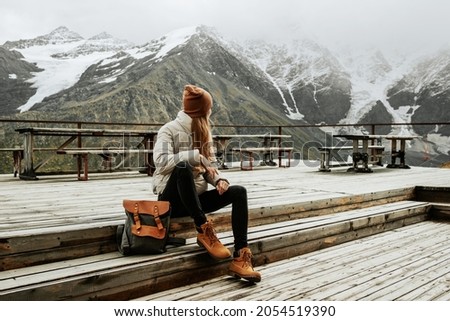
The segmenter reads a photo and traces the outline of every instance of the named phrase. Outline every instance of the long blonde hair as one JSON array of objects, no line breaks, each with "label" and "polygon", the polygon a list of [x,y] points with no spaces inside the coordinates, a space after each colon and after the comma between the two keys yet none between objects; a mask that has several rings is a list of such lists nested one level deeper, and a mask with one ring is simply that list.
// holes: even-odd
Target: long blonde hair
[{"label": "long blonde hair", "polygon": [[198,117],[192,118],[191,128],[194,148],[199,149],[200,153],[204,156],[210,161],[212,154],[211,150],[212,144],[211,128],[208,115],[205,117]]}]

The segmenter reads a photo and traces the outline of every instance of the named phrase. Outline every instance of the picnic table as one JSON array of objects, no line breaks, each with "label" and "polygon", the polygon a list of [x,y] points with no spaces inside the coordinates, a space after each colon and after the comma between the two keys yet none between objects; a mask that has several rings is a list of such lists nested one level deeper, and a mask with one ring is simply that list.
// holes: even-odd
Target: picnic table
[{"label": "picnic table", "polygon": [[[285,146],[282,145],[282,139],[291,138],[291,135],[269,134],[244,134],[240,135],[232,134],[226,134],[214,135],[213,138],[214,145],[216,149],[216,156],[222,169],[229,168],[226,164],[226,156],[229,149],[233,153],[238,153],[240,156],[241,170],[253,170],[254,154],[258,153],[263,154],[263,159],[260,165],[277,166],[277,164],[274,160],[274,155],[278,156],[278,166],[282,168],[282,153],[288,153],[288,163],[284,166],[289,167],[290,165],[291,154],[293,150],[293,147]],[[239,146],[235,147],[229,148],[230,140],[234,139],[245,140],[239,142]],[[255,139],[257,145],[255,147]],[[248,166],[244,164],[248,162]]]},{"label": "picnic table", "polygon": [[[392,135],[381,135],[359,134],[344,134],[340,135],[334,135],[334,137],[344,138],[352,141],[352,152],[353,164],[349,171],[368,172],[373,172],[369,167],[369,163],[371,163],[371,157],[375,157],[375,164],[382,166],[381,159],[383,154],[379,151],[384,151],[384,147],[381,144],[381,140],[384,139],[391,141],[391,163],[386,166],[389,168],[405,168],[403,169],[411,168],[405,163],[406,149],[406,141],[419,137],[420,136]],[[369,154],[369,149],[373,150],[371,154]],[[400,142],[400,146],[398,146],[398,142]],[[397,159],[400,162],[397,164]],[[370,142],[373,145],[369,145]]]},{"label": "picnic table", "polygon": [[[413,140],[411,139],[419,138],[419,136],[412,136],[390,135],[384,135],[383,138],[391,141],[391,163],[386,166],[389,168],[400,168],[409,169],[410,167],[405,163],[406,149],[406,141]],[[397,158],[400,161],[397,165]],[[399,142],[400,146],[397,146]]]},{"label": "picnic table", "polygon": [[[128,157],[133,153],[141,153],[144,155],[146,171],[148,175],[152,175],[153,164],[152,153],[157,131],[116,129],[63,128],[53,128],[28,127],[15,129],[16,131],[24,136],[23,154],[24,168],[19,177],[26,180],[33,180],[37,179],[37,170],[48,162],[57,154],[73,155],[77,157],[77,172],[79,180],[88,180],[88,155],[98,155],[111,165],[111,158],[115,155],[120,154]],[[61,137],[66,138],[56,147],[35,148],[34,143],[36,136],[42,136]],[[101,145],[97,147],[88,147],[83,144],[83,139],[88,137],[99,138],[120,138],[120,141],[115,141],[112,146],[99,141]],[[34,164],[34,150],[45,150],[54,152],[48,157],[44,159],[37,165]],[[133,137],[140,139],[132,146],[125,146]],[[71,147],[75,141],[77,147]],[[125,157],[122,161],[122,164],[126,161]]]}]

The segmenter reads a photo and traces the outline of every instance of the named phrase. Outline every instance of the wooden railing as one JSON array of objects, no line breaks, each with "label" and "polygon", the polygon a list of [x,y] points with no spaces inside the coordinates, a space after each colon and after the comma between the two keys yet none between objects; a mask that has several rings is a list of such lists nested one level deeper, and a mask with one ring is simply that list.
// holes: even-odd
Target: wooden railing
[{"label": "wooden railing", "polygon": [[[291,134],[294,148],[294,158],[303,159],[308,159],[309,153],[305,153],[305,151],[317,150],[317,148],[323,145],[328,145],[333,133],[341,132],[353,131],[355,127],[359,130],[363,129],[367,134],[380,134],[388,127],[403,127],[410,128],[413,126],[430,126],[429,132],[436,126],[443,126],[450,125],[450,122],[423,122],[419,123],[364,123],[342,124],[279,124],[269,125],[223,124],[213,124],[213,134],[242,134],[269,133],[280,135],[287,134]],[[30,127],[34,126],[43,127],[95,128],[120,129],[129,129],[133,128],[142,129],[159,129],[164,123],[145,123],[111,122],[77,121],[57,120],[21,119],[5,118],[0,120],[0,148],[10,148],[23,145],[22,138],[14,129],[21,127]],[[301,140],[300,136],[304,136],[299,129],[312,131],[307,140]],[[11,173],[9,163],[6,167],[0,169],[0,173]],[[0,163],[5,163],[5,157],[12,157],[4,153],[0,153]]]},{"label": "wooden railing", "polygon": [[[229,124],[213,124],[213,128],[229,128],[243,134],[245,129],[258,129],[262,128],[271,130],[275,133],[281,135],[285,129],[292,128],[321,128],[319,129],[330,128],[361,127],[366,128],[369,134],[378,134],[377,127],[396,126],[437,126],[450,125],[450,121],[441,122],[426,122],[404,123],[360,123],[338,124],[295,124],[273,125],[265,125]],[[141,123],[119,122],[105,122],[83,121],[51,120],[42,120],[4,119],[0,118],[0,123],[33,124],[71,125],[72,125],[76,128],[82,128],[94,125],[95,127],[99,126],[106,127],[118,126],[122,127],[137,127],[141,126],[152,127],[161,127],[165,123]]]}]

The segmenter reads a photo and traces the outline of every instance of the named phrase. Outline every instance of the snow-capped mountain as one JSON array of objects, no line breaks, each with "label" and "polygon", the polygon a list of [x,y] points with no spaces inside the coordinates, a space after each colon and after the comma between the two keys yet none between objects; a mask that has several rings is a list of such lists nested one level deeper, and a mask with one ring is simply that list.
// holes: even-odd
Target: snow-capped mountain
[{"label": "snow-capped mountain", "polygon": [[[175,31],[158,40],[153,41],[143,46],[137,46],[127,41],[117,39],[106,33],[99,34],[86,40],[76,33],[64,27],[59,27],[47,35],[28,40],[10,41],[6,42],[3,47],[20,52],[23,60],[39,67],[41,70],[32,74],[30,78],[25,80],[37,91],[26,103],[16,108],[21,112],[28,111],[36,104],[42,102],[45,98],[69,88],[77,83],[90,66],[97,66],[98,72],[93,81],[100,83],[110,83],[114,81],[130,67],[134,64],[134,60],[151,57],[154,62],[162,58],[175,47],[180,45],[196,32],[194,27]],[[122,63],[128,58],[129,63]],[[16,74],[9,74],[9,79]]]},{"label": "snow-capped mountain", "polygon": [[[208,27],[197,26],[174,31],[161,38],[136,46],[124,40],[119,40],[105,33],[86,39],[64,27],[59,28],[47,35],[33,39],[8,42],[1,47],[0,55],[7,57],[6,67],[0,69],[1,88],[21,88],[19,98],[13,100],[1,90],[0,114],[10,114],[18,109],[26,118],[26,111],[57,114],[61,119],[112,120],[144,119],[149,122],[163,122],[173,117],[179,109],[181,89],[185,83],[195,83],[206,87],[213,93],[218,108],[215,116],[218,123],[258,124],[271,123],[300,124],[307,123],[393,123],[450,121],[448,103],[450,95],[449,80],[450,56],[448,51],[425,55],[414,53],[405,57],[387,56],[379,50],[355,51],[333,51],[309,39],[303,39],[287,44],[270,44],[255,40],[238,44],[231,40],[226,40]],[[417,133],[424,135],[435,151],[450,134],[450,130],[444,126],[434,128],[415,126],[385,127],[386,132],[399,131],[411,134]],[[439,151],[448,152],[448,148],[439,147]]]},{"label": "snow-capped mountain", "polygon": [[99,83],[110,83],[118,80],[118,77],[123,74],[139,60],[145,61],[146,67],[151,68],[152,64],[161,61],[169,52],[177,47],[181,46],[188,41],[191,36],[195,34],[195,27],[177,30],[166,35],[163,38],[151,41],[151,42],[141,46],[129,46],[120,50],[117,54],[103,59],[98,63],[92,66],[96,69],[92,71],[96,74],[92,78]]},{"label": "snow-capped mountain", "polygon": [[119,51],[128,49],[134,46],[134,44],[130,42],[123,40],[117,39],[107,33],[103,32],[86,40],[81,41],[81,44],[65,52],[57,53],[52,55],[53,58],[57,58],[61,59],[68,58],[76,58],[80,56],[86,56],[101,52],[105,52],[110,54]]},{"label": "snow-capped mountain", "polygon": [[119,51],[133,46],[131,43],[115,39],[105,33],[96,36],[86,40],[76,33],[67,29],[66,27],[59,27],[47,35],[28,40],[22,40],[11,42],[5,42],[4,47],[10,50],[18,51],[22,55],[24,60],[39,67],[41,71],[33,73],[31,78],[26,80],[36,91],[34,95],[24,104],[17,108],[22,112],[29,110],[34,104],[42,102],[45,98],[57,93],[74,85],[89,66]]},{"label": "snow-capped mountain", "polygon": [[8,41],[3,45],[8,49],[23,49],[35,46],[41,47],[49,45],[57,45],[74,42],[82,41],[84,39],[80,35],[75,32],[71,31],[67,28],[63,26],[61,26],[48,34],[31,39],[14,41]]},{"label": "snow-capped mountain", "polygon": [[[347,112],[350,92],[351,88],[348,79],[335,57],[325,48],[309,40],[303,40],[287,45],[277,46],[261,42],[251,42],[244,45],[243,52],[250,60],[262,70],[280,95],[287,117],[296,120],[305,120],[311,123],[336,123],[341,119],[342,114]],[[330,94],[334,97],[335,104],[333,109],[326,108]]]}]

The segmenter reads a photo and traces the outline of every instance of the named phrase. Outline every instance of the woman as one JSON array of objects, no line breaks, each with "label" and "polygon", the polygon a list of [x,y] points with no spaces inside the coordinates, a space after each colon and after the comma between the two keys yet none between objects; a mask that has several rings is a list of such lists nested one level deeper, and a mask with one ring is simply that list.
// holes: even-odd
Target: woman
[{"label": "woman", "polygon": [[[212,152],[212,140],[209,119],[212,106],[212,97],[208,92],[201,88],[188,84],[184,89],[183,96],[183,109],[178,114],[176,119],[166,124],[159,130],[154,150],[154,161],[156,168],[153,178],[153,192],[158,195],[158,200],[170,201],[172,208],[172,217],[192,216],[198,233],[197,242],[200,246],[205,248],[212,257],[218,260],[230,258],[231,253],[218,239],[211,220],[207,219],[205,213],[213,212],[232,203],[231,221],[234,238],[234,248],[233,259],[229,267],[229,274],[234,276],[243,278],[252,282],[258,282],[262,279],[260,273],[254,270],[251,261],[252,255],[247,242],[248,214],[247,194],[245,187],[232,185],[219,172],[211,163],[215,158]],[[208,189],[208,184],[212,185],[215,189]]]}]

